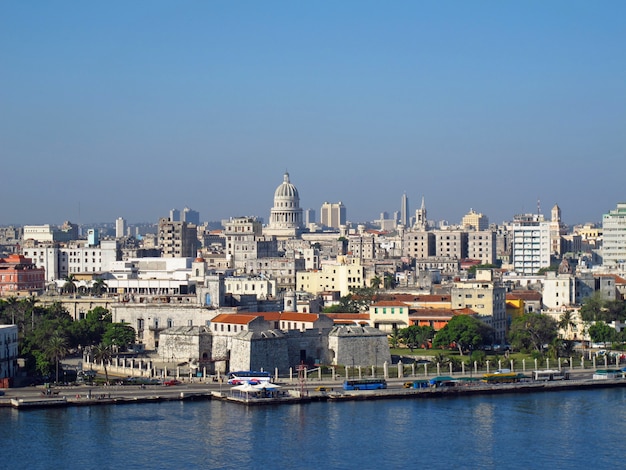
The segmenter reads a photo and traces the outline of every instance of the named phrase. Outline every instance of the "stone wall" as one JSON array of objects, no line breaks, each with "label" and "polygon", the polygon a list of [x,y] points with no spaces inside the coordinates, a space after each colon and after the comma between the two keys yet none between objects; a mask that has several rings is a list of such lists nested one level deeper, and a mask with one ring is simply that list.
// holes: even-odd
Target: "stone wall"
[{"label": "stone wall", "polygon": [[328,347],[332,356],[331,363],[336,365],[359,366],[381,365],[386,361],[391,364],[391,357],[388,342],[387,335],[379,330],[371,327],[343,326],[333,328],[328,337]]}]

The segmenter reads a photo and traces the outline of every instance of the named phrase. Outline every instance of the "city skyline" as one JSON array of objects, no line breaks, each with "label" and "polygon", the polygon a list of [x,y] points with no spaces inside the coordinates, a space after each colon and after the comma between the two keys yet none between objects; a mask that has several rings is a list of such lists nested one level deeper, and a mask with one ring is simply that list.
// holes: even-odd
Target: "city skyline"
[{"label": "city skyline", "polygon": [[205,222],[252,214],[268,221],[274,192],[286,168],[300,193],[300,207],[318,211],[324,201],[343,201],[350,221],[373,221],[383,212],[400,212],[402,193],[407,193],[411,218],[424,196],[430,219],[458,223],[471,208],[488,216],[491,223],[501,223],[520,213],[536,213],[538,199],[546,219],[555,202],[561,207],[565,224],[600,222],[603,215],[626,199],[623,188],[626,111],[626,32],[622,25],[626,4],[614,0],[596,4],[578,1],[516,4],[451,2],[431,4],[399,1],[392,5],[347,1],[336,4],[297,4],[277,2],[227,4],[195,2],[180,4],[157,2],[75,4],[65,8],[44,2],[13,2],[3,5],[2,51],[0,136],[5,180],[1,186],[0,225],[114,222],[119,216],[132,223],[155,222],[173,207],[192,207]]}]

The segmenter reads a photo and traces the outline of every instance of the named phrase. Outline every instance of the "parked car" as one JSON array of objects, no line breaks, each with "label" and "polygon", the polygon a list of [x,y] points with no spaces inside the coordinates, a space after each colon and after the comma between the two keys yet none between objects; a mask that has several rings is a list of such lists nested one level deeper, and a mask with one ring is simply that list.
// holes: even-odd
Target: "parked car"
[{"label": "parked car", "polygon": [[174,379],[170,380],[168,380],[163,382],[163,385],[168,386],[173,386],[181,384],[182,383],[178,380]]}]

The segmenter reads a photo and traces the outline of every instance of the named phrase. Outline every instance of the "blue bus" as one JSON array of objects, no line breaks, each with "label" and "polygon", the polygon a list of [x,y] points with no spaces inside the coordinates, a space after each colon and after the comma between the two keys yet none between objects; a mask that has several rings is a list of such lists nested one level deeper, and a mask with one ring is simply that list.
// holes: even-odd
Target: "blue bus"
[{"label": "blue bus", "polygon": [[343,386],[344,390],[366,390],[387,389],[387,383],[385,379],[356,379],[354,380],[348,380],[344,381]]}]

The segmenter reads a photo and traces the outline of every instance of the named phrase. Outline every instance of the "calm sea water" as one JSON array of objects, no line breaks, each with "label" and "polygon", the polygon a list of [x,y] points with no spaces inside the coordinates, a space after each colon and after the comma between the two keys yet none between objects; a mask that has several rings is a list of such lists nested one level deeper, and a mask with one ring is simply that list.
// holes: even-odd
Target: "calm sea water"
[{"label": "calm sea water", "polygon": [[92,469],[167,468],[313,468],[360,469],[381,468],[547,468],[620,468],[626,449],[626,389],[603,390],[499,396],[463,397],[427,400],[404,400],[248,407],[218,401],[82,407],[21,411],[0,408],[0,467],[9,469],[70,468]]}]

